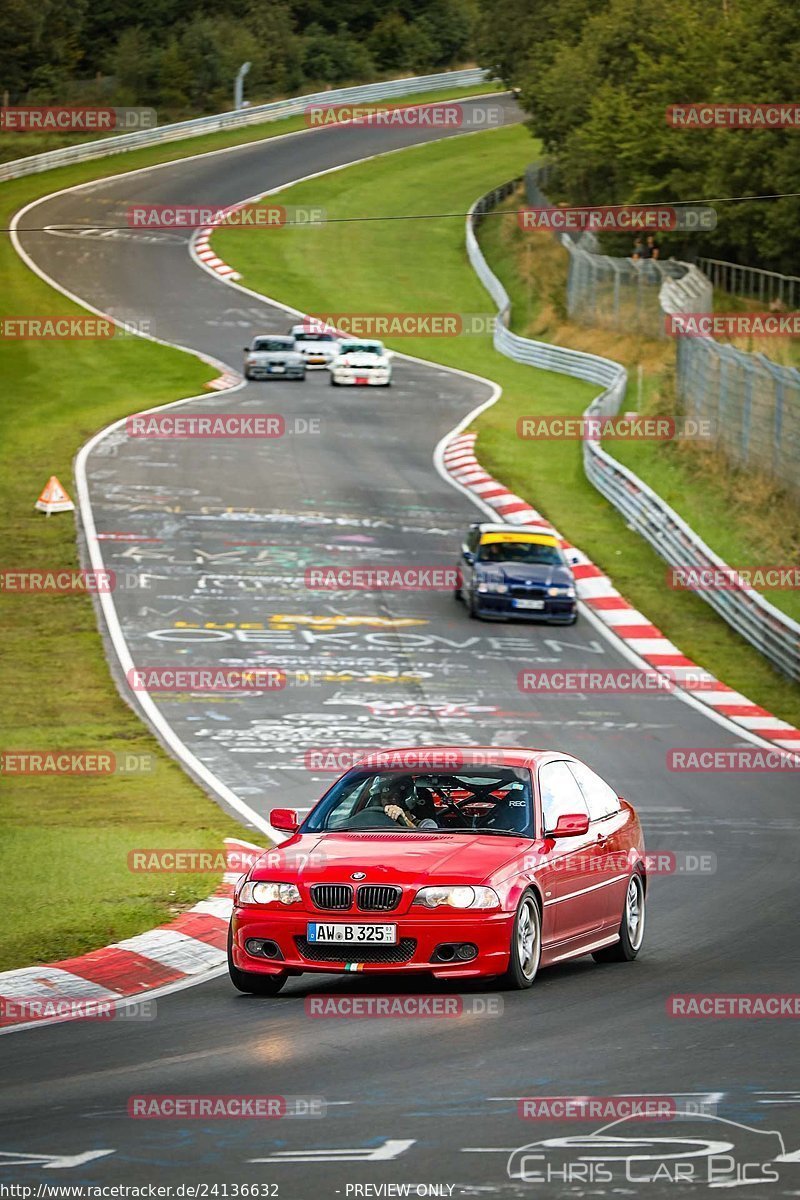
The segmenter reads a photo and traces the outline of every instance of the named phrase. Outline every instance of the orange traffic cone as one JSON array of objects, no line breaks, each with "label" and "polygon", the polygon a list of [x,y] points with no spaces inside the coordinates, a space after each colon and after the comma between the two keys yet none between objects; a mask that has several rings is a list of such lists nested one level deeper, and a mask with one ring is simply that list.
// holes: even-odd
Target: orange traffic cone
[{"label": "orange traffic cone", "polygon": [[36,503],[35,507],[49,515],[54,512],[70,511],[74,510],[74,505],[66,491],[59,481],[56,476],[51,476]]}]

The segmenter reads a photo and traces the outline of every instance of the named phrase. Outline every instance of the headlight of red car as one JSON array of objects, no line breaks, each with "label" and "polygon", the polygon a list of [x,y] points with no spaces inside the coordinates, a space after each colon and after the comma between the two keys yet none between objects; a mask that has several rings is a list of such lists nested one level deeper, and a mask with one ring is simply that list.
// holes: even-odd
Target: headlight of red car
[{"label": "headlight of red car", "polygon": [[250,881],[243,884],[237,896],[237,904],[253,904],[264,905],[278,902],[287,905],[299,902],[302,898],[298,889],[293,883],[279,882]]},{"label": "headlight of red car", "polygon": [[461,885],[432,886],[421,888],[412,904],[434,909],[445,905],[457,909],[488,909],[500,907],[500,901],[493,889],[483,886],[476,887]]}]

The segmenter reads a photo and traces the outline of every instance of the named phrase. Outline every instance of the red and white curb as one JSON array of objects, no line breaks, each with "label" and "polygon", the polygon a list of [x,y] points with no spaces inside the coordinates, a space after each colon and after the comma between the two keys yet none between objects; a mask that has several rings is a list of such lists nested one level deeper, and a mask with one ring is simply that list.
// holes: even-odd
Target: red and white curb
[{"label": "red and white curb", "polygon": [[[227,936],[234,886],[243,871],[224,873],[222,882],[214,894],[165,925],[75,958],[0,973],[0,1029],[26,1024],[42,1024],[70,1017],[80,1011],[80,1005],[105,1005],[183,982],[224,966],[226,962]],[[241,840],[227,838],[226,851],[244,854],[263,853],[263,848]]]},{"label": "red and white curb", "polygon": [[[218,256],[211,248],[210,241],[214,226],[198,229],[191,242],[191,252],[203,267],[223,278],[235,281],[241,278],[240,274],[222,260]],[[242,377],[238,373],[228,370],[205,385],[208,389],[221,391],[238,386],[242,381]]]},{"label": "red and white curb", "polygon": [[654,669],[668,676],[694,698],[752,734],[769,741],[786,750],[800,751],[800,731],[721,682],[680,652],[650,620],[623,597],[610,580],[587,556],[562,537],[542,515],[483,470],[475,455],[476,433],[465,433],[453,437],[446,445],[442,458],[444,468],[453,480],[496,511],[499,520],[514,524],[538,525],[557,536],[572,565],[578,598],[638,656]]},{"label": "red and white curb", "polygon": [[206,227],[198,230],[192,242],[193,251],[196,256],[208,269],[225,278],[236,280],[242,277],[231,267],[222,261],[211,248],[210,243],[211,236],[214,231],[214,227]]},{"label": "red and white curb", "polygon": [[229,370],[227,370],[215,379],[210,381],[205,385],[208,389],[215,390],[226,390],[237,386],[242,382],[242,378],[239,374]]}]

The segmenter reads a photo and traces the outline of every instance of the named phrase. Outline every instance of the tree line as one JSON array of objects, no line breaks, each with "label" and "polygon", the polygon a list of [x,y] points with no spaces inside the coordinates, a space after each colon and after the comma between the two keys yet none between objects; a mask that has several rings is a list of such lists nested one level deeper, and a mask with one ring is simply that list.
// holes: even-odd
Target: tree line
[{"label": "tree line", "polygon": [[234,74],[245,60],[253,64],[246,83],[246,96],[256,101],[400,74],[434,72],[465,61],[472,55],[479,0],[340,0],[334,7],[319,0],[229,0],[224,7],[211,0],[41,0],[0,0],[0,88],[12,103],[142,105],[159,109],[159,122],[231,108]]},{"label": "tree line", "polygon": [[[478,42],[479,61],[495,68],[506,83],[519,89],[531,132],[541,140],[552,170],[548,185],[549,199],[580,205],[667,202],[705,198],[716,202],[717,230],[688,237],[676,233],[662,237],[662,254],[691,254],[725,259],[800,275],[800,203],[797,198],[740,202],[723,198],[800,192],[800,129],[678,129],[667,124],[666,106],[702,102],[734,104],[800,100],[800,27],[796,5],[782,0],[638,0],[636,7],[624,0],[510,0],[483,0]],[[611,253],[629,253],[626,240],[617,235],[605,244]]]}]

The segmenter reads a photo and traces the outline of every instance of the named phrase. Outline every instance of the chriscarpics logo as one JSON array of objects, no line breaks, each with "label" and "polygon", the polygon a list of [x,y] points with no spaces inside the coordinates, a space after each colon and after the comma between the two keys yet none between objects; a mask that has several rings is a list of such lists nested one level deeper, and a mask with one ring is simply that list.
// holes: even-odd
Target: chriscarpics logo
[{"label": "chriscarpics logo", "polygon": [[796,1161],[796,1154],[788,1154],[780,1132],[755,1128],[708,1113],[678,1111],[667,1120],[622,1117],[591,1132],[536,1140],[512,1152],[507,1162],[508,1178],[530,1185],[556,1185],[564,1191],[569,1184],[592,1188],[621,1187],[637,1190],[648,1184],[700,1185],[705,1188],[772,1184],[780,1179],[781,1164]]}]

